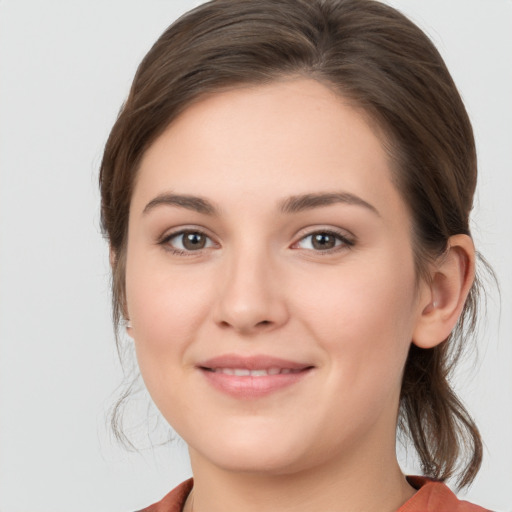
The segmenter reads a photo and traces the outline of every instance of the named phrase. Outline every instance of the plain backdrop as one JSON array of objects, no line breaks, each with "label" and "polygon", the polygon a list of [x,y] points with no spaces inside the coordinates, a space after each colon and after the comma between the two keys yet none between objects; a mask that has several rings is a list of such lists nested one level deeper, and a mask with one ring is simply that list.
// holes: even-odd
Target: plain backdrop
[{"label": "plain backdrop", "polygon": [[[136,66],[155,39],[178,15],[201,2],[181,0],[47,0],[0,0],[0,512],[116,512],[136,510],[157,500],[190,474],[185,446],[179,441],[163,447],[131,454],[114,443],[105,419],[122,378],[111,329],[108,251],[99,229],[98,168],[105,139],[128,90]],[[501,306],[495,294],[490,297],[488,319],[481,332],[477,363],[469,359],[456,374],[455,385],[480,426],[486,445],[484,466],[466,498],[501,512],[512,511],[512,217],[511,213],[512,167],[512,2],[508,0],[389,0],[419,24],[431,36],[445,58],[466,103],[475,128],[480,166],[479,187],[472,224],[477,247],[493,265],[502,287]],[[140,402],[139,432],[144,433],[144,398]],[[405,471],[416,471],[412,462],[406,463]]]}]

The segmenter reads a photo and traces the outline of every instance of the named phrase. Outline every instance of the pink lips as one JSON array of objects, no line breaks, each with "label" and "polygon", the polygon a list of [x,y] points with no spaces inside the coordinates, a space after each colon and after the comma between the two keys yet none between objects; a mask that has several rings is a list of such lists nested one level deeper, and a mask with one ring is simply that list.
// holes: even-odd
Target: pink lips
[{"label": "pink lips", "polygon": [[313,367],[306,364],[263,355],[246,357],[234,355],[223,355],[200,363],[197,367],[212,386],[221,391],[236,398],[247,399],[262,397],[294,384],[303,379]]}]

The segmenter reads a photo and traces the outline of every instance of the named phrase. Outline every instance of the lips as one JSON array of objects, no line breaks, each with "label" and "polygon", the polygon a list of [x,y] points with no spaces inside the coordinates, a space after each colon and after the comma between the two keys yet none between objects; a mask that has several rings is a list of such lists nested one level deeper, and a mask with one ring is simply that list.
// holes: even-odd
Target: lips
[{"label": "lips", "polygon": [[228,375],[233,375],[243,377],[248,376],[255,377],[259,377],[271,375],[276,375],[294,373],[302,371],[301,369],[295,370],[288,368],[273,367],[266,369],[251,370],[243,368],[204,368],[207,370],[217,373],[222,373]]},{"label": "lips", "polygon": [[305,378],[314,367],[309,364],[262,355],[249,356],[225,355],[207,360],[196,365],[209,383],[217,390],[236,398],[243,399],[252,399],[266,396],[293,385]]}]

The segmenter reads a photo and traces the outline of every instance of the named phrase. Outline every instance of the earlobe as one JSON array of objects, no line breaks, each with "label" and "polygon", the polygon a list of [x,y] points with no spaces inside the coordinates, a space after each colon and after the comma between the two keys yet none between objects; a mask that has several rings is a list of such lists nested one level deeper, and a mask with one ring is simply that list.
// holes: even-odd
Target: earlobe
[{"label": "earlobe", "polygon": [[421,348],[432,348],[447,339],[457,322],[464,307],[465,302],[474,280],[475,270],[475,251],[472,239],[467,235],[455,235],[449,238],[447,250],[439,259],[433,268],[429,292],[424,294],[423,302],[420,306],[420,314],[413,335],[413,343]]}]

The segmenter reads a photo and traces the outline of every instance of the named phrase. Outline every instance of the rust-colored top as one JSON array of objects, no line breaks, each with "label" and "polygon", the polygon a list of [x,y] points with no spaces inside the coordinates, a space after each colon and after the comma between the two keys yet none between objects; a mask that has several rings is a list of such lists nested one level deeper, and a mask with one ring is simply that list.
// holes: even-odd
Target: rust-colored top
[{"label": "rust-colored top", "polygon": [[182,512],[183,507],[188,496],[193,486],[193,479],[188,479],[175,488],[160,501],[138,512]]},{"label": "rust-colored top", "polygon": [[[465,501],[459,500],[455,495],[444,483],[434,481],[424,477],[414,476],[407,477],[410,484],[418,490],[415,495],[399,508],[397,512],[491,512],[483,508]],[[179,485],[162,499],[161,501],[144,509],[139,512],[181,512],[187,497],[193,486],[193,480],[189,479]]]}]

